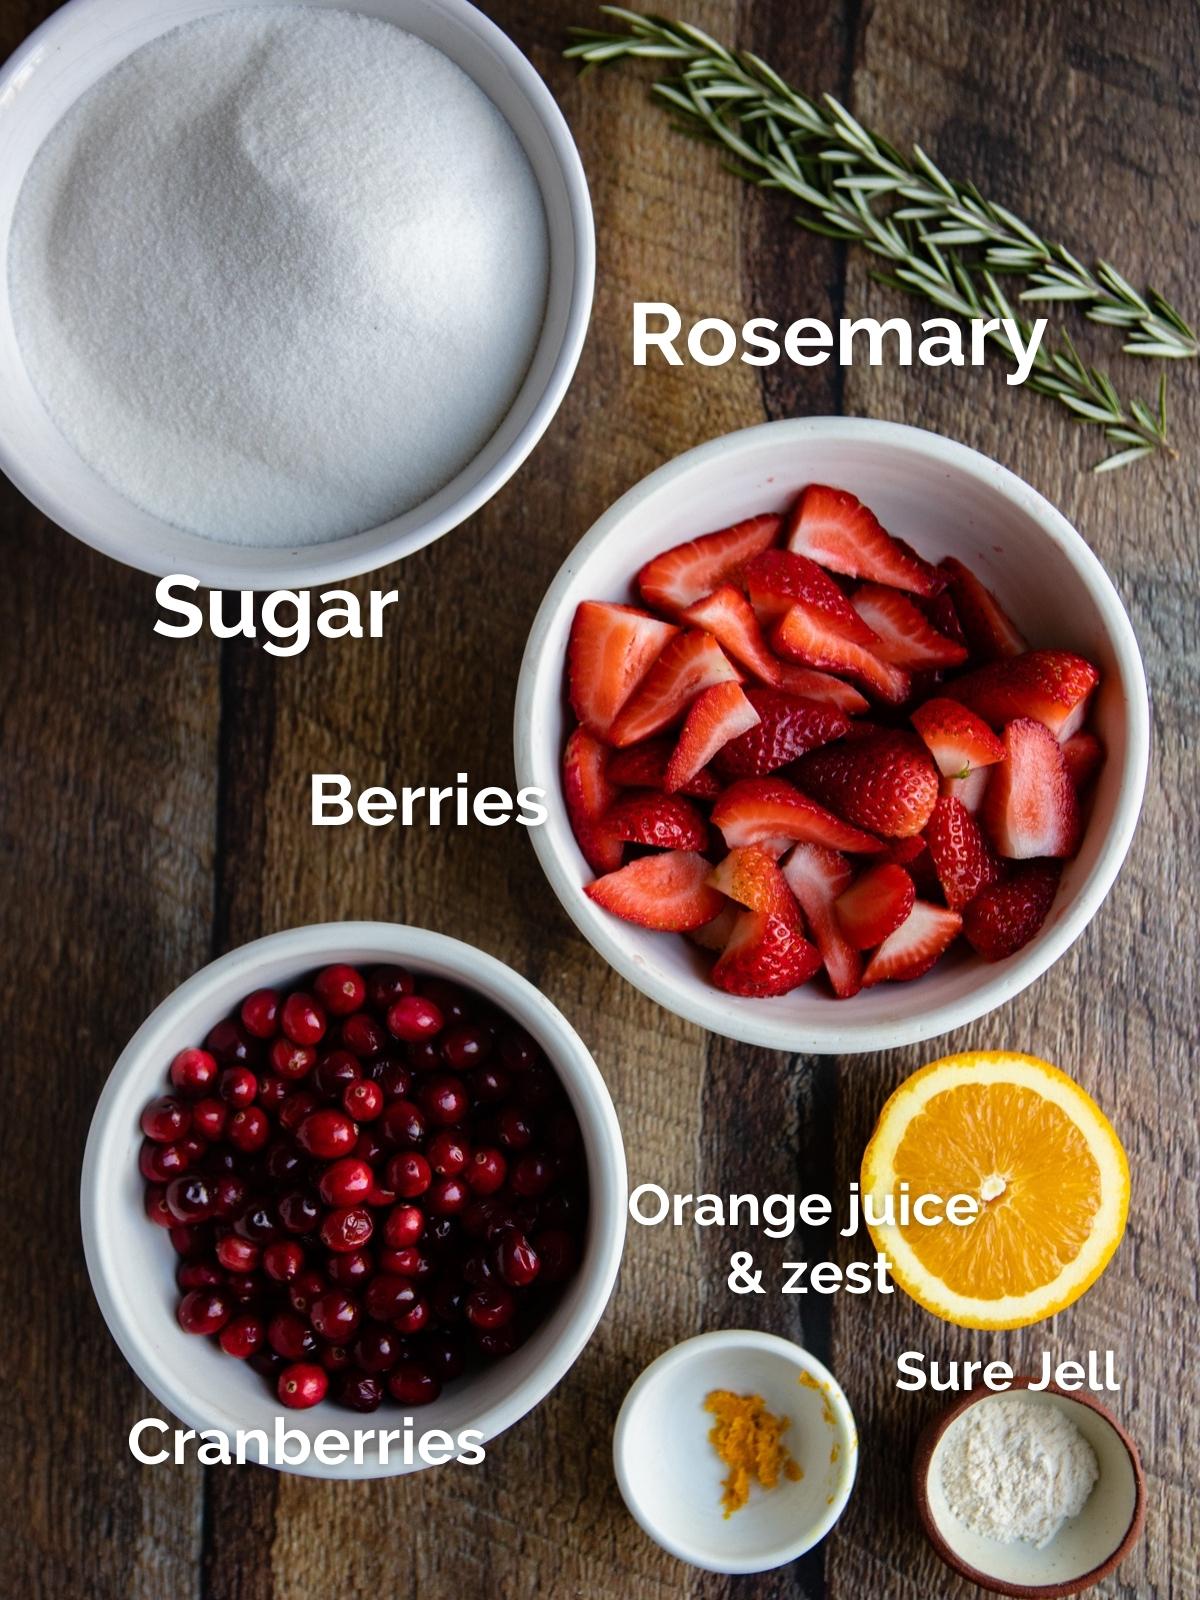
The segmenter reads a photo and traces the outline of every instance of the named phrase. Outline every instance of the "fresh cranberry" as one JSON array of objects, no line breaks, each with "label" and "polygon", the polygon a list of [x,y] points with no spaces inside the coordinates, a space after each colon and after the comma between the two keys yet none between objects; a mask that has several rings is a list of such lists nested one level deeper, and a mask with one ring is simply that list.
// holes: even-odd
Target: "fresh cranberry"
[{"label": "fresh cranberry", "polygon": [[141,1130],[148,1139],[161,1144],[167,1144],[184,1137],[188,1132],[192,1122],[192,1109],[174,1096],[162,1096],[150,1102],[142,1112],[140,1122]]},{"label": "fresh cranberry", "polygon": [[294,1142],[287,1139],[276,1139],[267,1149],[264,1166],[267,1176],[276,1184],[300,1181],[308,1166],[307,1159]]},{"label": "fresh cranberry", "polygon": [[328,1375],[322,1367],[316,1364],[297,1361],[285,1367],[279,1374],[276,1393],[281,1404],[291,1409],[304,1409],[312,1407],[324,1399],[328,1390]]},{"label": "fresh cranberry", "polygon": [[289,1081],[275,1074],[265,1074],[259,1079],[257,1104],[269,1112],[277,1114],[279,1109],[292,1091]]},{"label": "fresh cranberry", "polygon": [[355,1360],[364,1372],[375,1374],[383,1373],[391,1369],[401,1357],[402,1340],[395,1330],[382,1323],[369,1323],[361,1330],[353,1350]]},{"label": "fresh cranberry", "polygon": [[341,1101],[345,1088],[362,1078],[362,1068],[357,1057],[346,1049],[336,1049],[327,1053],[319,1063],[313,1075],[313,1085],[317,1093],[326,1099]]},{"label": "fresh cranberry", "polygon": [[297,1081],[307,1076],[317,1063],[317,1052],[313,1047],[300,1045],[285,1037],[279,1037],[272,1041],[269,1053],[269,1063],[274,1073],[291,1082]]},{"label": "fresh cranberry", "polygon": [[417,1151],[405,1150],[391,1158],[386,1169],[386,1184],[401,1199],[413,1199],[424,1193],[429,1187],[432,1180],[432,1169],[427,1158]]},{"label": "fresh cranberry", "polygon": [[402,1405],[409,1406],[429,1404],[437,1399],[441,1391],[441,1382],[435,1373],[427,1366],[415,1361],[410,1360],[402,1362],[389,1373],[387,1380],[388,1391],[394,1399]]},{"label": "fresh cranberry", "polygon": [[522,1234],[515,1232],[504,1235],[497,1247],[497,1262],[501,1276],[510,1287],[517,1289],[527,1288],[537,1277],[541,1268],[539,1256],[527,1238]]},{"label": "fresh cranberry", "polygon": [[261,1041],[256,1040],[236,1019],[225,1019],[214,1026],[206,1037],[205,1047],[222,1067],[239,1066],[253,1066],[259,1061],[261,1053]]},{"label": "fresh cranberry", "polygon": [[209,1051],[193,1048],[186,1048],[178,1052],[171,1063],[169,1074],[172,1085],[180,1093],[190,1098],[201,1096],[215,1083],[218,1071],[217,1062]]},{"label": "fresh cranberry", "polygon": [[263,1202],[257,1202],[250,1205],[238,1216],[234,1224],[234,1230],[242,1237],[263,1245],[274,1241],[280,1234],[280,1222],[277,1210],[273,1205]]},{"label": "fresh cranberry", "polygon": [[441,1032],[444,1025],[444,1018],[440,1009],[429,999],[416,995],[406,995],[389,1008],[386,1019],[388,1030],[397,1038],[406,1041],[418,1041],[431,1038]]},{"label": "fresh cranberry", "polygon": [[558,1082],[551,1070],[543,1065],[536,1065],[518,1076],[515,1085],[515,1098],[524,1110],[543,1110],[559,1095]]},{"label": "fresh cranberry", "polygon": [[492,1038],[486,1030],[475,1025],[464,1024],[447,1030],[441,1041],[441,1052],[446,1065],[456,1071],[460,1072],[479,1067],[490,1056],[492,1049]]},{"label": "fresh cranberry", "polygon": [[511,1323],[500,1328],[475,1330],[475,1346],[480,1355],[491,1362],[512,1354],[518,1343],[518,1338],[514,1325]]},{"label": "fresh cranberry", "polygon": [[467,1286],[461,1278],[454,1276],[440,1277],[430,1291],[430,1303],[435,1314],[443,1323],[453,1324],[462,1320],[463,1304],[467,1291]]},{"label": "fresh cranberry", "polygon": [[366,1000],[366,984],[361,974],[353,967],[346,964],[333,964],[323,969],[314,980],[313,987],[315,994],[330,1015],[342,1017],[358,1010]]},{"label": "fresh cranberry", "polygon": [[541,1058],[539,1049],[529,1034],[519,1028],[510,1026],[502,1031],[498,1043],[498,1054],[503,1064],[513,1072],[523,1073],[536,1065]]},{"label": "fresh cranberry", "polygon": [[212,1245],[210,1231],[201,1224],[192,1225],[178,1224],[169,1230],[169,1238],[173,1248],[180,1257],[186,1260],[193,1260],[206,1254]]},{"label": "fresh cranberry", "polygon": [[[461,1241],[461,1224],[457,1214],[430,1214],[423,1243],[430,1252],[435,1252],[440,1256],[447,1256]],[[445,1182],[453,1182],[456,1180],[441,1180]]]},{"label": "fresh cranberry", "polygon": [[510,1186],[513,1192],[519,1196],[531,1198],[540,1196],[553,1184],[556,1175],[554,1165],[545,1155],[538,1153],[528,1153],[519,1157],[511,1169]]},{"label": "fresh cranberry", "polygon": [[418,1207],[411,1204],[401,1204],[391,1209],[384,1221],[384,1237],[388,1247],[402,1249],[418,1242],[425,1228],[425,1213]]},{"label": "fresh cranberry", "polygon": [[285,1364],[282,1358],[265,1344],[248,1359],[247,1365],[253,1370],[270,1381],[273,1391],[279,1373]]},{"label": "fresh cranberry", "polygon": [[512,1077],[505,1069],[496,1067],[489,1064],[473,1073],[471,1079],[471,1088],[476,1101],[480,1104],[498,1104],[507,1099],[512,1090]]},{"label": "fresh cranberry", "polygon": [[459,1132],[449,1129],[443,1129],[430,1140],[427,1149],[428,1160],[434,1172],[441,1176],[456,1176],[462,1173],[467,1166],[470,1158],[470,1149],[464,1137]]},{"label": "fresh cranberry", "polygon": [[375,1081],[386,1100],[405,1098],[410,1095],[413,1082],[413,1073],[407,1065],[393,1058],[385,1058]]},{"label": "fresh cranberry", "polygon": [[248,1192],[245,1182],[234,1173],[216,1175],[212,1183],[212,1206],[214,1216],[223,1219],[238,1216],[245,1207]]},{"label": "fresh cranberry", "polygon": [[267,1277],[279,1283],[287,1283],[293,1281],[302,1270],[305,1258],[303,1247],[294,1241],[286,1240],[269,1244],[263,1252],[262,1265]]},{"label": "fresh cranberry", "polygon": [[185,1291],[191,1290],[223,1287],[226,1281],[226,1274],[209,1262],[191,1261],[181,1261],[176,1273],[176,1282],[179,1288]]},{"label": "fresh cranberry", "polygon": [[224,1353],[238,1359],[247,1359],[256,1353],[263,1345],[265,1333],[261,1318],[252,1313],[242,1313],[229,1322],[220,1330],[219,1343]]},{"label": "fresh cranberry", "polygon": [[324,1204],[330,1207],[352,1206],[366,1199],[373,1186],[373,1171],[366,1162],[352,1156],[348,1156],[334,1162],[323,1170],[318,1181],[318,1193]]},{"label": "fresh cranberry", "polygon": [[434,1269],[432,1261],[424,1252],[412,1246],[396,1249],[387,1247],[379,1252],[378,1264],[381,1272],[409,1279],[423,1279],[429,1277]]},{"label": "fresh cranberry", "polygon": [[534,1247],[541,1263],[541,1279],[549,1283],[559,1283],[569,1278],[575,1269],[577,1258],[577,1247],[573,1235],[563,1229],[550,1229],[535,1235]]},{"label": "fresh cranberry", "polygon": [[422,1074],[443,1070],[444,1064],[439,1045],[435,1038],[408,1042],[405,1047],[406,1062],[414,1074]]},{"label": "fresh cranberry", "polygon": [[324,1006],[311,995],[301,991],[290,993],[283,1003],[280,1013],[280,1024],[283,1034],[295,1044],[302,1046],[313,1046],[323,1038],[327,1028],[327,1016]]},{"label": "fresh cranberry", "polygon": [[219,1099],[206,1097],[196,1101],[192,1107],[192,1125],[196,1133],[210,1142],[221,1139],[228,1116],[228,1109]]},{"label": "fresh cranberry", "polygon": [[320,1103],[316,1095],[308,1090],[293,1090],[279,1108],[278,1120],[283,1130],[294,1134],[305,1119],[318,1108]]},{"label": "fresh cranberry", "polygon": [[452,1335],[442,1331],[431,1333],[425,1342],[424,1353],[426,1361],[442,1383],[448,1382],[460,1376],[466,1368],[466,1354],[461,1342]]},{"label": "fresh cranberry", "polygon": [[404,1277],[387,1274],[379,1274],[367,1285],[364,1295],[364,1304],[368,1315],[376,1321],[386,1323],[392,1322],[416,1302],[417,1296],[410,1281]]},{"label": "fresh cranberry", "polygon": [[457,1025],[471,1020],[474,1009],[471,998],[460,986],[440,978],[430,978],[423,983],[422,987],[425,998],[436,1006],[442,1014],[446,1026]]},{"label": "fresh cranberry", "polygon": [[331,1344],[341,1344],[353,1336],[358,1326],[360,1314],[357,1304],[343,1292],[336,1290],[322,1295],[313,1302],[309,1314],[312,1327],[317,1337]]},{"label": "fresh cranberry", "polygon": [[343,1047],[357,1057],[364,1060],[381,1055],[388,1047],[389,1041],[388,1034],[376,1020],[365,1013],[359,1012],[344,1019],[341,1026],[341,1040]]},{"label": "fresh cranberry", "polygon": [[213,1213],[213,1192],[211,1183],[203,1176],[186,1174],[167,1183],[165,1194],[166,1205],[176,1222],[186,1225],[206,1221]]},{"label": "fresh cranberry", "polygon": [[557,1155],[570,1155],[576,1151],[581,1141],[579,1124],[571,1111],[561,1111],[552,1115],[548,1122],[546,1130],[548,1144]]},{"label": "fresh cranberry", "polygon": [[451,1216],[462,1212],[466,1207],[470,1198],[470,1192],[465,1183],[457,1177],[436,1178],[427,1192],[426,1209],[435,1216]]},{"label": "fresh cranberry", "polygon": [[231,1233],[219,1239],[216,1249],[217,1262],[229,1272],[244,1273],[253,1271],[259,1266],[262,1256],[261,1246]]},{"label": "fresh cranberry", "polygon": [[144,1211],[149,1220],[158,1226],[169,1229],[175,1225],[175,1220],[166,1204],[165,1187],[160,1184],[151,1183],[146,1186],[144,1198]]},{"label": "fresh cranberry", "polygon": [[255,1073],[246,1067],[238,1066],[231,1066],[222,1071],[218,1083],[218,1092],[222,1100],[230,1107],[238,1109],[252,1104],[257,1097],[258,1083]]},{"label": "fresh cranberry", "polygon": [[531,1122],[523,1112],[515,1107],[510,1106],[504,1108],[499,1114],[497,1122],[497,1132],[500,1143],[510,1150],[523,1150],[533,1142],[534,1130]]},{"label": "fresh cranberry", "polygon": [[361,1208],[339,1208],[328,1212],[320,1224],[319,1237],[328,1249],[340,1253],[360,1250],[372,1238],[373,1222],[369,1212]]},{"label": "fresh cranberry", "polygon": [[409,1147],[423,1143],[426,1133],[426,1121],[424,1113],[418,1105],[409,1100],[396,1100],[386,1107],[379,1121],[380,1135],[394,1146]]},{"label": "fresh cranberry", "polygon": [[416,982],[409,973],[394,965],[383,965],[373,968],[367,975],[367,996],[372,1009],[384,1013],[400,999],[414,991]]},{"label": "fresh cranberry", "polygon": [[278,1204],[278,1215],[283,1228],[289,1233],[299,1235],[311,1233],[319,1225],[321,1210],[315,1196],[301,1190],[293,1190],[282,1196]]},{"label": "fresh cranberry", "polygon": [[313,1332],[301,1316],[293,1312],[282,1311],[273,1316],[267,1325],[266,1334],[270,1347],[286,1360],[298,1361],[315,1351],[315,1342]]},{"label": "fresh cranberry", "polygon": [[466,1180],[475,1195],[486,1196],[494,1194],[503,1186],[507,1175],[507,1162],[503,1154],[495,1148],[484,1148],[474,1151],[465,1170]]},{"label": "fresh cranberry", "polygon": [[310,1268],[301,1272],[289,1286],[287,1298],[293,1310],[301,1317],[307,1317],[313,1302],[328,1290],[328,1281],[318,1272]]},{"label": "fresh cranberry", "polygon": [[368,1413],[375,1411],[382,1403],[384,1388],[378,1377],[373,1376],[366,1372],[351,1371],[343,1375],[336,1387],[335,1394],[339,1403],[357,1412]]},{"label": "fresh cranberry", "polygon": [[464,1260],[462,1270],[465,1281],[472,1287],[480,1287],[494,1280],[497,1275],[487,1257],[481,1253],[475,1253]]},{"label": "fresh cranberry", "polygon": [[176,1149],[184,1161],[186,1170],[197,1168],[207,1155],[209,1147],[206,1141],[193,1134],[189,1134],[169,1148]]},{"label": "fresh cranberry", "polygon": [[147,1139],[142,1144],[139,1151],[139,1172],[146,1181],[164,1184],[188,1171],[189,1157],[180,1144],[161,1145]]},{"label": "fresh cranberry", "polygon": [[306,1153],[322,1159],[333,1159],[348,1154],[353,1147],[357,1136],[355,1125],[343,1112],[330,1109],[315,1111],[308,1115],[296,1130],[297,1142]]},{"label": "fresh cranberry", "polygon": [[379,1083],[364,1078],[345,1084],[342,1091],[341,1102],[346,1114],[358,1123],[368,1123],[378,1118],[384,1109],[385,1095]]},{"label": "fresh cranberry", "polygon": [[421,1332],[429,1325],[432,1315],[428,1301],[418,1294],[409,1306],[394,1318],[394,1326],[401,1335],[414,1336]]},{"label": "fresh cranberry", "polygon": [[278,994],[274,989],[264,988],[252,992],[242,1003],[239,1013],[242,1025],[247,1032],[254,1037],[263,1040],[271,1039],[278,1033],[280,1003]]},{"label": "fresh cranberry", "polygon": [[440,1126],[450,1126],[461,1122],[469,1110],[470,1100],[465,1084],[461,1078],[448,1073],[441,1073],[427,1077],[418,1089],[418,1101],[430,1121]]},{"label": "fresh cranberry", "polygon": [[261,1300],[265,1285],[262,1275],[258,1273],[243,1273],[241,1274],[230,1274],[227,1279],[227,1288],[233,1299],[240,1304],[256,1304]]},{"label": "fresh cranberry", "polygon": [[264,1148],[270,1137],[270,1123],[265,1112],[256,1104],[236,1110],[230,1118],[226,1133],[227,1141],[244,1154],[250,1154]]},{"label": "fresh cranberry", "polygon": [[375,1273],[375,1261],[370,1251],[354,1251],[342,1253],[330,1253],[325,1264],[328,1276],[333,1283],[343,1288],[362,1287]]},{"label": "fresh cranberry", "polygon": [[177,1308],[177,1319],[181,1328],[187,1333],[201,1335],[210,1335],[222,1328],[229,1319],[231,1312],[231,1303],[228,1295],[217,1289],[198,1288],[189,1291],[182,1297]]},{"label": "fresh cranberry", "polygon": [[352,1367],[353,1362],[350,1350],[347,1346],[325,1344],[320,1347],[318,1357],[322,1366],[328,1373],[339,1374]]}]

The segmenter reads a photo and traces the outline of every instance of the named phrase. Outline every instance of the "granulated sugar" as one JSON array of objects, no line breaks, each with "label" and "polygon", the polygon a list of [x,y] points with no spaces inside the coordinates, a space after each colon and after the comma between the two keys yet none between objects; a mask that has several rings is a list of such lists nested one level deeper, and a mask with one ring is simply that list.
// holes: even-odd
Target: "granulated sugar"
[{"label": "granulated sugar", "polygon": [[19,197],[10,246],[10,284],[18,340],[32,380],[62,433],[99,474],[136,503],[181,528],[230,543],[284,546],[347,537],[413,507],[451,479],[485,444],[509,408],[532,357],[545,308],[548,250],[543,204],[526,157],[506,121],[479,88],[442,53],[385,22],[343,12],[301,8],[240,10],[189,24],[140,49],[82,96],[39,150]]}]

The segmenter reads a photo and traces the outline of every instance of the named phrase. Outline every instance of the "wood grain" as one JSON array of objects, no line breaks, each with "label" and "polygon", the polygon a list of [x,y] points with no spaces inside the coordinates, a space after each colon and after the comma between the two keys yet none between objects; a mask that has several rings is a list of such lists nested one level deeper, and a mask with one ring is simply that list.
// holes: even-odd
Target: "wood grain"
[{"label": "wood grain", "polygon": [[[383,641],[315,644],[300,660],[280,661],[249,645],[154,640],[151,581],[108,563],[49,526],[8,488],[0,501],[8,561],[0,608],[5,760],[0,835],[9,874],[0,919],[10,956],[1,978],[9,1114],[0,1126],[0,1247],[6,1304],[22,1308],[8,1391],[16,1400],[0,1488],[21,1529],[0,1554],[0,1594],[109,1600],[315,1600],[319,1596],[776,1596],[810,1600],[913,1600],[975,1593],[939,1567],[915,1530],[903,1467],[934,1402],[896,1394],[891,1364],[899,1350],[1010,1357],[1113,1346],[1129,1381],[1119,1407],[1143,1447],[1153,1498],[1146,1540],[1101,1595],[1179,1600],[1197,1595],[1199,1388],[1180,1354],[1197,1348],[1198,1140],[1192,1089],[1196,1004],[1195,848],[1197,371],[1171,374],[1182,461],[1096,479],[1085,474],[1092,446],[1048,405],[972,371],[633,370],[627,353],[631,301],[666,298],[689,316],[905,314],[908,308],[872,283],[866,262],[792,228],[787,203],[744,191],[708,151],[668,134],[636,71],[577,79],[559,58],[565,26],[595,17],[585,0],[500,0],[485,7],[534,58],[575,130],[593,191],[599,252],[595,317],[578,376],[548,435],[517,478],[471,523],[399,567],[350,586],[398,586],[403,600]],[[1129,605],[1154,687],[1156,752],[1144,823],[1120,882],[1086,936],[1048,976],[999,1015],[918,1049],[838,1062],[771,1054],[710,1037],[661,1011],[608,970],[556,906],[527,843],[510,830],[311,830],[307,820],[309,774],[344,770],[356,783],[511,782],[512,695],[524,639],[545,586],[575,541],[617,495],[662,461],[709,436],[772,416],[841,411],[924,422],[1002,459],[1058,503],[1095,546]],[[732,1236],[635,1229],[609,1315],[555,1395],[491,1447],[487,1465],[371,1484],[321,1484],[251,1469],[136,1468],[124,1447],[129,1422],[156,1408],[121,1363],[93,1305],[77,1245],[77,1168],[91,1108],[108,1066],[151,1005],[213,953],[280,927],[353,915],[423,923],[480,944],[535,980],[591,1044],[620,1110],[632,1177],[682,1189],[845,1189],[882,1100],[910,1068],[943,1049],[1014,1044],[1061,1062],[1098,1095],[1127,1142],[1136,1178],[1130,1235],[1101,1287],[1046,1328],[990,1339],[934,1324],[902,1298],[745,1303],[724,1288]],[[761,52],[802,88],[835,90],[866,120],[933,155],[1087,253],[1101,250],[1187,305],[1200,222],[1197,12],[1158,0],[875,0],[693,0],[688,19]],[[624,1512],[611,1477],[607,1440],[622,1393],[645,1361],[690,1332],[749,1321],[806,1340],[842,1378],[863,1430],[861,1485],[837,1533],[802,1563],[756,1580],[725,1580],[684,1568],[645,1539]],[[49,8],[37,0],[0,0],[0,46],[11,49]],[[802,1238],[805,1255],[862,1254],[860,1241]]]}]

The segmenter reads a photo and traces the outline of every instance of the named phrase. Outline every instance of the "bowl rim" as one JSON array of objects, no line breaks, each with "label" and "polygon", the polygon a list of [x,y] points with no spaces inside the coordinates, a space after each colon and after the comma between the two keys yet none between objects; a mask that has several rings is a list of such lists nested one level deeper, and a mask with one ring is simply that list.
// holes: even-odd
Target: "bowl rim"
[{"label": "bowl rim", "polygon": [[[247,1423],[222,1406],[215,1415],[194,1396],[179,1363],[145,1336],[118,1290],[112,1260],[120,1245],[101,1225],[106,1196],[119,1173],[108,1157],[109,1144],[122,1136],[115,1114],[129,1083],[147,1069],[163,1035],[181,1013],[199,1011],[233,974],[245,971],[249,982],[264,962],[295,958],[297,973],[338,958],[337,952],[362,947],[381,952],[375,959],[446,971],[503,1006],[536,1037],[572,1093],[587,1142],[594,1226],[589,1242],[588,1285],[538,1369],[467,1424],[490,1441],[539,1404],[570,1370],[591,1337],[610,1300],[620,1267],[626,1227],[627,1169],[620,1126],[606,1083],[588,1048],[567,1019],[533,984],[501,960],[455,938],[416,926],[375,921],[346,921],[303,925],[269,934],[227,952],[185,979],[153,1009],[118,1057],[97,1100],[88,1132],[79,1187],[81,1229],[88,1277],[105,1323],[130,1367],[154,1397],[192,1429],[218,1428],[230,1434]],[[300,1464],[260,1463],[301,1476],[352,1479],[398,1476],[428,1464],[398,1460],[322,1464],[311,1454]]]},{"label": "bowl rim", "polygon": [[929,1502],[928,1481],[934,1450],[949,1427],[972,1406],[1016,1390],[1028,1390],[1036,1380],[1027,1375],[1014,1377],[1005,1390],[984,1389],[968,1392],[930,1420],[919,1438],[912,1469],[912,1491],[923,1532],[940,1560],[958,1574],[985,1590],[1017,1600],[1057,1600],[1089,1590],[1123,1562],[1142,1535],[1146,1517],[1147,1490],[1144,1470],[1135,1441],[1109,1408],[1087,1390],[1069,1391],[1052,1382],[1043,1390],[1084,1406],[1100,1416],[1124,1446],[1132,1467],[1135,1484],[1135,1505],[1130,1524],[1116,1550],[1086,1573],[1060,1583],[1044,1585],[1011,1584],[979,1570],[957,1556],[943,1538]]},{"label": "bowl rim", "polygon": [[1115,587],[1095,553],[1060,511],[1014,472],[969,446],[926,429],[875,419],[830,416],[771,420],[713,438],[665,462],[624,493],[596,521],[566,557],[546,592],[532,625],[519,672],[514,719],[514,753],[518,785],[546,786],[551,796],[561,793],[560,771],[541,773],[534,752],[534,730],[547,692],[560,693],[563,665],[546,646],[579,568],[646,501],[689,473],[773,437],[782,451],[795,442],[855,441],[923,454],[933,466],[949,467],[997,492],[1033,520],[1069,561],[1095,600],[1113,649],[1126,702],[1126,753],[1113,821],[1094,867],[1059,918],[1036,943],[1002,963],[970,993],[901,1023],[882,1020],[867,1024],[847,1016],[805,1026],[772,1016],[769,1002],[735,1012],[724,995],[699,979],[679,981],[646,971],[630,952],[619,925],[580,892],[575,868],[568,866],[544,828],[528,830],[540,864],[565,911],[592,947],[636,988],[677,1016],[741,1043],[796,1053],[846,1055],[897,1048],[938,1036],[974,1021],[1014,998],[1052,966],[1080,936],[1106,897],[1127,855],[1140,815],[1149,762],[1149,704],[1144,670],[1134,630]]},{"label": "bowl rim", "polygon": [[[845,1510],[856,1483],[858,1460],[858,1429],[850,1403],[840,1383],[828,1368],[802,1345],[778,1334],[746,1328],[707,1330],[668,1347],[639,1373],[624,1397],[614,1425],[612,1451],[615,1477],[625,1506],[642,1531],[669,1554],[702,1570],[733,1575],[745,1575],[770,1571],[795,1560],[826,1538]],[[654,1381],[675,1366],[683,1365],[701,1350],[760,1350],[777,1356],[816,1379],[835,1412],[838,1428],[850,1446],[840,1456],[839,1489],[818,1520],[791,1540],[772,1546],[764,1556],[753,1556],[716,1563],[660,1528],[646,1515],[634,1490],[626,1462],[626,1440],[633,1413]]]},{"label": "bowl rim", "polygon": [[[443,12],[480,39],[501,62],[544,128],[565,188],[573,257],[564,331],[548,375],[522,429],[487,471],[433,515],[398,534],[394,530],[447,492],[489,446],[490,438],[448,483],[400,516],[341,539],[300,546],[232,546],[190,535],[199,548],[187,555],[187,573],[209,589],[266,590],[313,587],[375,571],[407,557],[456,528],[492,500],[531,454],[556,416],[577,368],[590,320],[595,280],[595,228],[590,193],[582,160],[566,119],[546,83],[513,39],[469,0],[420,0],[420,4]],[[34,472],[0,432],[0,469],[31,504],[78,541],[134,569],[159,578],[182,569],[151,546],[123,543],[119,535],[97,527],[66,503],[55,485]],[[0,64],[0,107],[19,102],[18,90],[42,57],[51,57],[81,17],[113,7],[115,0],[66,0]],[[139,513],[173,536],[186,532],[143,510]],[[227,550],[252,553],[232,569],[223,558]],[[307,0],[258,0],[261,4],[280,7],[304,5]],[[498,428],[522,397],[528,374]],[[209,16],[227,9],[221,0],[211,0]],[[352,0],[333,0],[338,9],[354,10]]]}]

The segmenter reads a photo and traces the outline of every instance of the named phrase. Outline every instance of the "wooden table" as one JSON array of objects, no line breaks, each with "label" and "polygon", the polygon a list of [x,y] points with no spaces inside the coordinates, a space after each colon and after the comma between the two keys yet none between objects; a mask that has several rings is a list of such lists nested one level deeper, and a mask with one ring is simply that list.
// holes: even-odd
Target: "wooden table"
[{"label": "wooden table", "polygon": [[[4,486],[3,663],[4,1077],[0,1209],[9,1396],[0,1501],[12,1515],[0,1586],[14,1600],[294,1600],[330,1596],[790,1596],[904,1600],[975,1593],[942,1570],[915,1529],[904,1467],[937,1398],[895,1393],[893,1357],[910,1345],[940,1356],[992,1353],[1024,1366],[1038,1354],[1114,1347],[1126,1384],[1118,1407],[1143,1449],[1151,1489],[1147,1537],[1103,1595],[1186,1599],[1198,1594],[1200,1394],[1196,1376],[1200,1149],[1192,1090],[1196,989],[1196,685],[1197,366],[1171,373],[1180,461],[1090,477],[1096,447],[1051,404],[1006,389],[996,373],[889,369],[633,370],[628,356],[631,300],[669,299],[688,315],[913,314],[870,280],[867,262],[789,227],[788,210],[725,177],[711,153],[667,133],[631,70],[579,81],[559,57],[566,25],[594,18],[585,0],[488,4],[546,75],[575,131],[592,186],[600,251],[595,316],[579,374],[553,427],[517,479],[468,525],[375,581],[401,585],[405,600],[384,641],[317,645],[283,662],[248,644],[156,639],[152,582],[74,543]],[[1154,689],[1155,755],[1142,827],[1118,885],[1084,937],[1050,974],[998,1015],[924,1047],[845,1061],[770,1054],[707,1036],[640,997],[585,944],[556,904],[520,831],[312,830],[306,816],[310,772],[342,769],[360,783],[511,782],[510,719],[519,655],[540,596],[571,545],[617,495],[662,461],[708,437],[767,417],[838,411],[919,422],[965,440],[1017,470],[1064,510],[1098,551],[1130,608]],[[883,1098],[915,1064],[953,1047],[1012,1045],[1059,1061],[1100,1098],[1129,1148],[1135,1183],[1129,1235],[1101,1286],[1049,1326],[989,1339],[935,1324],[905,1299],[737,1300],[723,1283],[731,1237],[637,1229],[630,1237],[617,1293],[591,1345],[554,1396],[492,1446],[487,1465],[370,1484],[321,1484],[258,1469],[138,1468],[124,1445],[131,1420],[158,1409],[119,1358],[90,1295],[78,1242],[77,1180],[91,1107],[118,1051],[153,1004],[216,952],[292,923],[357,916],[421,922],[482,945],[536,981],[590,1042],[621,1113],[632,1177],[680,1189],[845,1189]],[[764,54],[800,87],[838,92],[868,122],[933,155],[1088,255],[1102,252],[1197,315],[1200,12],[1165,0],[758,0],[689,0],[691,19]],[[751,1321],[803,1340],[834,1366],[863,1429],[861,1482],[845,1519],[820,1551],[777,1574],[731,1582],[685,1569],[646,1540],[624,1512],[609,1469],[608,1434],[623,1391],[648,1358],[696,1330]],[[43,0],[0,0],[0,49],[7,53],[50,8]],[[854,1253],[853,1242],[807,1238],[808,1253]]]}]

